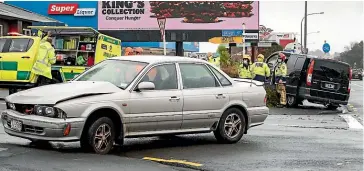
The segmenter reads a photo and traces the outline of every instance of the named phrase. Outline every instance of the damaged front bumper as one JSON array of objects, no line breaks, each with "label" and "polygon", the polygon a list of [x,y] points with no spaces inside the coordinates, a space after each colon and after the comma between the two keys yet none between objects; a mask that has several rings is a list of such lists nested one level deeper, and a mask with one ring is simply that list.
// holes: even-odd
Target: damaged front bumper
[{"label": "damaged front bumper", "polygon": [[82,130],[85,123],[86,118],[66,118],[68,119],[53,118],[35,115],[26,115],[13,110],[8,109],[1,112],[1,121],[4,127],[5,132],[10,135],[27,139],[32,140],[60,141],[78,141],[82,134]]}]

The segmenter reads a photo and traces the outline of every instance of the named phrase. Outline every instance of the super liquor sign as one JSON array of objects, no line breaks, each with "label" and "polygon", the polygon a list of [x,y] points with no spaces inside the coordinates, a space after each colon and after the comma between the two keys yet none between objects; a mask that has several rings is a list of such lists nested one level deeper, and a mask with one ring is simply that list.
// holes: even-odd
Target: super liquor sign
[{"label": "super liquor sign", "polygon": [[74,3],[69,3],[71,4],[50,4],[48,8],[48,14],[51,15],[66,15],[83,16],[94,16],[96,13],[96,8],[78,8],[78,4]]},{"label": "super liquor sign", "polygon": [[159,30],[156,17],[167,17],[166,30],[217,30],[238,29],[242,29],[242,23],[245,23],[247,30],[258,30],[259,26],[258,22],[259,16],[259,2],[255,1],[219,1],[215,2],[211,1],[99,1],[98,9],[98,30]]}]

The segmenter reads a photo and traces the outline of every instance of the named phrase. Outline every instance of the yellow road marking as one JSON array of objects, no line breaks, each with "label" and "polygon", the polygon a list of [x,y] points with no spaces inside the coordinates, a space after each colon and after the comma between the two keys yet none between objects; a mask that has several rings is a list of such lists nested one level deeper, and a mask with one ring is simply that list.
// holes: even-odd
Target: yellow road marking
[{"label": "yellow road marking", "polygon": [[173,163],[177,163],[181,164],[188,165],[196,167],[200,167],[203,165],[199,163],[189,162],[185,160],[177,160],[171,159],[169,160],[157,158],[147,157],[142,158],[145,160],[147,160],[159,162]]}]

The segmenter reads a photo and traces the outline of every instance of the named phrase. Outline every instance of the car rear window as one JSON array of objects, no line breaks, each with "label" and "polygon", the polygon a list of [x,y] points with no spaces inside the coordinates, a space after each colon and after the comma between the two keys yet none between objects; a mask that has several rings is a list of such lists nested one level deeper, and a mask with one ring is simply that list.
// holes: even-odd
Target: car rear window
[{"label": "car rear window", "polygon": [[318,75],[325,76],[331,78],[341,78],[348,77],[349,75],[349,65],[346,64],[333,61],[325,60],[315,60],[314,71],[315,74],[320,74]]}]

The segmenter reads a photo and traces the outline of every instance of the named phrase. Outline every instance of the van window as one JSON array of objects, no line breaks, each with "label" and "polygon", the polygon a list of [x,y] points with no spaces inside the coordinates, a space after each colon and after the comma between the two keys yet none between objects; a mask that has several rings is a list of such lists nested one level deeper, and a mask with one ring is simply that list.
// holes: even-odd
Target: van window
[{"label": "van window", "polygon": [[29,50],[33,43],[34,42],[33,39],[21,38],[15,38],[17,39],[12,39],[10,45],[8,53],[9,52],[27,52]]},{"label": "van window", "polygon": [[2,52],[6,41],[6,39],[0,39],[0,52]]},{"label": "van window", "polygon": [[349,65],[337,62],[325,60],[315,60],[314,69],[314,74],[315,74],[329,78],[337,78],[348,79],[349,75]]},{"label": "van window", "polygon": [[305,58],[301,57],[299,57],[296,62],[294,67],[296,71],[297,70],[302,70],[302,68],[305,62]]}]

